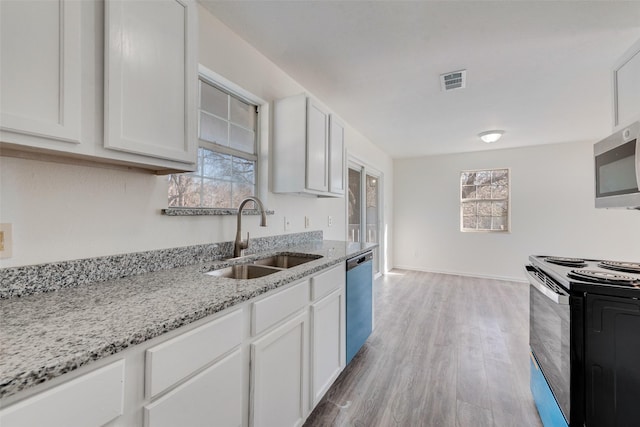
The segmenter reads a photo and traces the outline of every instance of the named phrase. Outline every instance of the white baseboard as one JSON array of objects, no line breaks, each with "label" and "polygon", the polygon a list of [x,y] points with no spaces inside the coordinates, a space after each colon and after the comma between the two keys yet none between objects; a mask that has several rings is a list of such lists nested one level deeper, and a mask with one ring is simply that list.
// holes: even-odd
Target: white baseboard
[{"label": "white baseboard", "polygon": [[481,274],[464,272],[443,270],[427,269],[410,266],[396,265],[390,272],[396,269],[425,272],[442,274],[455,275],[469,277],[481,278],[497,280],[513,282],[524,283],[528,283],[528,281],[523,277],[498,276],[492,275],[485,275]]}]

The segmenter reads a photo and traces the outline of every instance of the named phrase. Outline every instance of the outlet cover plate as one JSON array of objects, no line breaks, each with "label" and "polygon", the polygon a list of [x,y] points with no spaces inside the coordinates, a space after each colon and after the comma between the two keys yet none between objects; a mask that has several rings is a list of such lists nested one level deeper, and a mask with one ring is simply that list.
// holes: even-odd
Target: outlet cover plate
[{"label": "outlet cover plate", "polygon": [[0,258],[8,258],[12,257],[12,224],[8,223],[0,223]]}]

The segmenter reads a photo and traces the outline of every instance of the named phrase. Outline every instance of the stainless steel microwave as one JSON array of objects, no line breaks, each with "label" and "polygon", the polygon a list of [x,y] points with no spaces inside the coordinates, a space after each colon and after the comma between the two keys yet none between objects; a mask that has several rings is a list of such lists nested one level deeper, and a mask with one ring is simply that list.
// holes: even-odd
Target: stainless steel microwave
[{"label": "stainless steel microwave", "polygon": [[594,145],[595,169],[595,208],[619,208],[640,209],[640,120],[620,130]]}]

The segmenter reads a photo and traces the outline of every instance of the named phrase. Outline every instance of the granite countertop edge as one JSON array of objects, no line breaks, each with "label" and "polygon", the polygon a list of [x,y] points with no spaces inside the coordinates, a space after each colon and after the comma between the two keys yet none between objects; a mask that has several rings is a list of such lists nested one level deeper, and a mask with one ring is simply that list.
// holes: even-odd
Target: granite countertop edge
[{"label": "granite countertop edge", "polygon": [[[0,353],[0,400],[32,387],[156,337],[308,276],[375,248],[378,244],[363,244],[338,241],[320,241],[252,254],[239,260],[213,261],[135,276],[20,298],[0,301],[0,313],[3,323],[0,339],[3,343]],[[323,256],[316,260],[256,279],[240,280],[210,276],[205,272],[270,256],[278,253],[299,253]]]}]

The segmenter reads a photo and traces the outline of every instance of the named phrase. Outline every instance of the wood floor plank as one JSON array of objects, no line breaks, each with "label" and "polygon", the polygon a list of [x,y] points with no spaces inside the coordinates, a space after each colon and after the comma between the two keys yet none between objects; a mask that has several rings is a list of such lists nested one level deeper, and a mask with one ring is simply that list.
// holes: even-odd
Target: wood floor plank
[{"label": "wood floor plank", "polygon": [[422,426],[426,427],[471,426],[542,426],[528,388],[528,284],[419,272],[395,270],[374,283],[375,313],[375,330],[364,346],[342,373],[307,420],[304,427],[327,426]]},{"label": "wood floor plank", "polygon": [[456,425],[459,427],[466,427],[470,426],[479,427],[493,427],[493,418],[491,410],[473,405],[463,401],[457,401],[457,421]]}]

